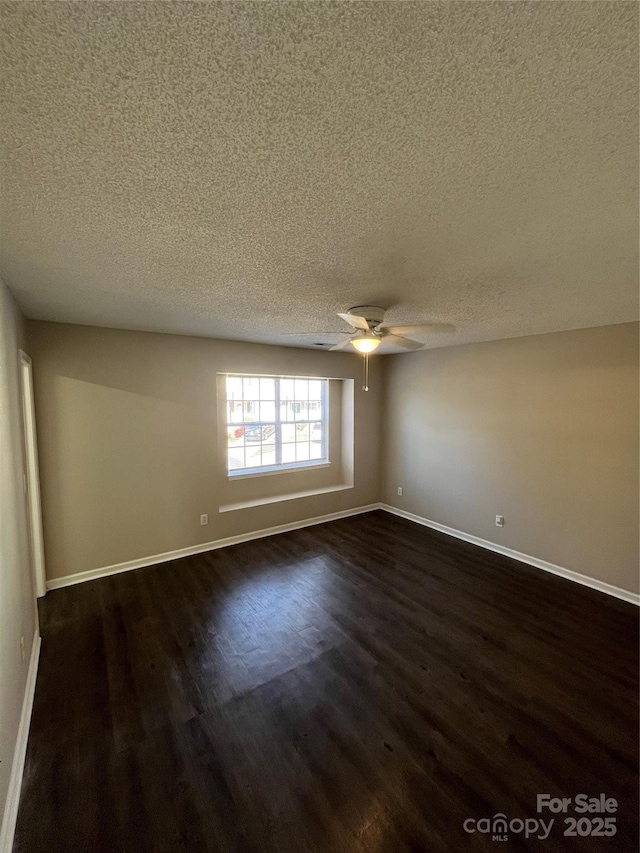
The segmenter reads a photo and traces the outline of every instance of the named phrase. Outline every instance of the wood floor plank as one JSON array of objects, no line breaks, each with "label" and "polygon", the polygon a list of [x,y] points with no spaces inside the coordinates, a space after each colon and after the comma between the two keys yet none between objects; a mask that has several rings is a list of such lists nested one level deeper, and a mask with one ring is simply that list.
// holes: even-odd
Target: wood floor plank
[{"label": "wood floor plank", "polygon": [[638,851],[638,608],[383,512],[373,512],[51,592],[40,603],[42,650],[14,849],[20,853],[111,851],[118,853],[379,853],[440,853],[496,849],[490,835],[464,833],[463,821],[504,813],[511,818],[536,818],[536,794],[607,796],[618,800],[617,833],[612,838],[565,837],[562,814],[546,841],[511,832],[507,849],[518,851]]}]

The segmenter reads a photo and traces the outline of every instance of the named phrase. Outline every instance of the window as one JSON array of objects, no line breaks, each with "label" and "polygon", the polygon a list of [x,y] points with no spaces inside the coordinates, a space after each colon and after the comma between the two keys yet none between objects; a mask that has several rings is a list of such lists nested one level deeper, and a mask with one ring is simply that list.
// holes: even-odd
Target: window
[{"label": "window", "polygon": [[327,463],[328,405],[328,380],[286,377],[240,376],[226,375],[226,388],[227,467],[230,476],[244,473],[288,469]]}]

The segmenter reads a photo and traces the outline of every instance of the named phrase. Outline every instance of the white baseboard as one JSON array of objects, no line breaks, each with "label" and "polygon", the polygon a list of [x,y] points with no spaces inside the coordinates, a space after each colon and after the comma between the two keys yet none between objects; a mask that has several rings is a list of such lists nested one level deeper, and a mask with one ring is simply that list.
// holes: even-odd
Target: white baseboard
[{"label": "white baseboard", "polygon": [[511,558],[591,588],[636,605],[640,605],[640,595],[617,587],[610,584],[551,563],[541,559],[527,555],[515,550],[489,541],[400,509],[384,503],[380,503],[379,508],[385,511],[427,527],[437,530],[451,536]]},{"label": "white baseboard", "polygon": [[302,520],[212,541],[189,547],[74,574],[48,580],[46,589],[51,590],[93,580],[107,576],[182,558],[269,536],[372,511],[380,508],[379,504],[375,503]]},{"label": "white baseboard", "polygon": [[0,836],[0,853],[11,853],[12,849],[17,818],[24,767],[35,691],[41,640],[37,627],[33,639],[26,683],[17,737],[14,752]]}]

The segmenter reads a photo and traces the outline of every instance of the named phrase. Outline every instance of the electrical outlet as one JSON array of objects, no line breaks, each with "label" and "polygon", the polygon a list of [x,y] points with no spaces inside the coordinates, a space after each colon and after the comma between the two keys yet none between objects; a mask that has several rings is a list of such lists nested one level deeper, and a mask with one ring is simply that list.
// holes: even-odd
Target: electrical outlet
[{"label": "electrical outlet", "polygon": [[403,494],[403,489],[400,485],[397,489],[397,494],[398,496],[402,496]]},{"label": "electrical outlet", "polygon": [[505,522],[504,516],[500,515],[496,515],[495,518],[495,525],[499,527],[503,527]]},{"label": "electrical outlet", "polygon": [[24,661],[26,652],[25,647],[25,645],[24,636],[21,636],[20,642],[20,646],[21,660]]},{"label": "electrical outlet", "polygon": [[200,517],[200,525],[204,526],[209,524],[209,518],[208,514],[202,514]]}]

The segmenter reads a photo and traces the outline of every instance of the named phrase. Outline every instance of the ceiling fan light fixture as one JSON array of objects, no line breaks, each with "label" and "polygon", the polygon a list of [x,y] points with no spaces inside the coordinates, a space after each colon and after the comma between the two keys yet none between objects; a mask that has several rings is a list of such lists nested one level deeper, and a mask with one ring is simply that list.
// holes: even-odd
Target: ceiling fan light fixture
[{"label": "ceiling fan light fixture", "polygon": [[381,341],[380,339],[372,335],[363,335],[363,336],[352,339],[351,344],[357,351],[364,354],[372,352],[380,345]]}]

